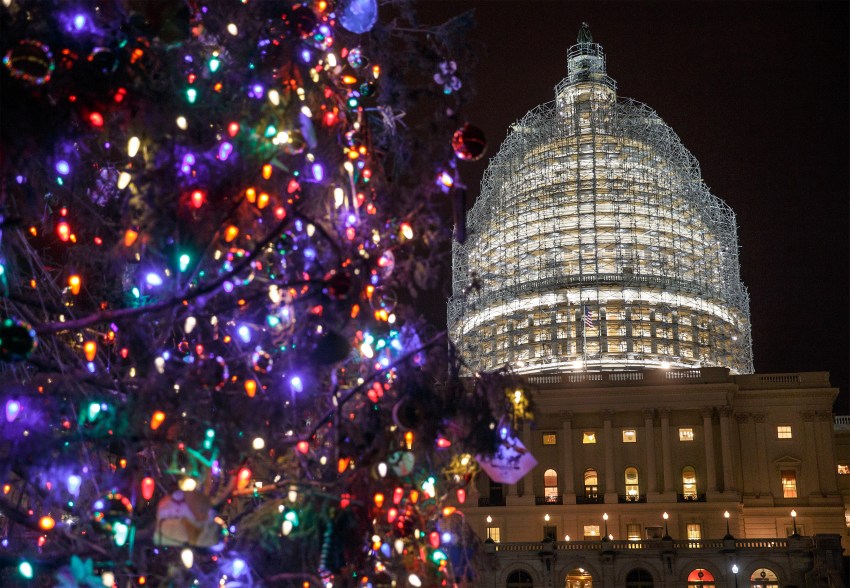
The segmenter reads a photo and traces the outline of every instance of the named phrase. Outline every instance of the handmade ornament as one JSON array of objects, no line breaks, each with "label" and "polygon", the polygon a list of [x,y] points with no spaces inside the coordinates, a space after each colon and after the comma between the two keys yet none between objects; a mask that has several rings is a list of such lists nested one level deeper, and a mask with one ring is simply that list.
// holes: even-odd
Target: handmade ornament
[{"label": "handmade ornament", "polygon": [[387,460],[388,465],[389,465],[396,476],[408,476],[413,470],[415,463],[415,456],[410,451],[396,451],[389,456]]},{"label": "handmade ornament", "polygon": [[60,568],[54,576],[57,583],[55,588],[101,588],[104,584],[101,576],[95,573],[92,559],[81,560],[77,555],[72,555],[69,564]]},{"label": "handmade ornament", "polygon": [[48,46],[36,40],[22,40],[17,46],[9,50],[3,58],[3,63],[7,68],[13,78],[35,85],[40,85],[48,82],[55,68],[55,63],[52,52]]},{"label": "handmade ornament", "polygon": [[343,0],[338,7],[339,17],[340,22],[344,28],[354,33],[362,34],[370,31],[377,20],[378,8],[376,0]]},{"label": "handmade ornament", "polygon": [[461,80],[454,75],[457,68],[456,62],[452,61],[447,61],[439,64],[440,71],[433,76],[434,81],[438,84],[443,86],[443,93],[448,95],[449,94],[460,89],[462,85]]},{"label": "handmade ornament", "polygon": [[154,535],[154,544],[162,546],[187,545],[195,547],[211,547],[219,543],[220,527],[215,521],[215,514],[209,497],[197,491],[186,492],[178,490],[160,500],[157,506],[157,514],[156,527]]},{"label": "handmade ornament", "polygon": [[451,143],[457,158],[466,161],[474,161],[480,159],[486,150],[486,139],[482,130],[474,126],[467,123],[454,133]]},{"label": "handmade ornament", "polygon": [[99,529],[106,532],[112,532],[117,524],[130,525],[131,521],[133,506],[128,498],[119,493],[110,492],[106,496],[95,501],[92,506],[93,510],[93,519]]},{"label": "handmade ornament", "polygon": [[0,322],[0,360],[9,362],[25,360],[37,346],[36,333],[26,321],[10,317]]},{"label": "handmade ornament", "polygon": [[500,431],[501,441],[494,456],[485,457],[477,454],[476,459],[492,481],[508,484],[514,484],[534,468],[538,462],[526,447],[507,427],[503,426]]}]

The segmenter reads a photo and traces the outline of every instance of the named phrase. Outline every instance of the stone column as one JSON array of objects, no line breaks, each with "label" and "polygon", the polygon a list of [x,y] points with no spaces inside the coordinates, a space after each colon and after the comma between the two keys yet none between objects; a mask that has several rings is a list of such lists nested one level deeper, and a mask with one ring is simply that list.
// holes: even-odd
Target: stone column
[{"label": "stone column", "polygon": [[820,446],[818,452],[821,457],[821,491],[825,496],[838,494],[837,475],[834,439],[834,420],[832,412],[828,411],[822,411],[817,413],[818,419],[817,431],[820,442]]},{"label": "stone column", "polygon": [[765,414],[753,414],[753,418],[755,425],[756,451],[756,459],[758,466],[758,482],[756,494],[759,496],[768,497],[771,495],[768,467],[765,434]]},{"label": "stone column", "polygon": [[564,504],[574,504],[576,495],[574,484],[574,470],[573,449],[572,445],[573,439],[571,422],[572,416],[572,412],[564,411],[560,414],[562,422],[561,441],[562,448],[561,453],[561,467],[563,479],[562,486]]},{"label": "stone column", "polygon": [[674,492],[672,472],[671,440],[669,422],[671,409],[664,408],[659,411],[660,415],[661,423],[662,460],[663,464],[663,491],[665,494]]},{"label": "stone column", "polygon": [[[522,497],[534,497],[533,478],[533,474],[534,470],[531,471],[518,482],[518,494]],[[532,450],[532,439],[530,422],[523,422],[521,437],[522,442],[528,450]]]},{"label": "stone column", "polygon": [[[821,487],[820,462],[819,455],[821,450],[817,437],[817,432],[815,426],[816,413],[812,411],[805,411],[801,413],[804,424],[804,452],[806,458],[801,465],[803,470],[800,473],[800,478],[806,481],[806,492],[811,495],[821,496]],[[800,482],[802,480],[798,480],[798,486]],[[798,487],[798,490],[803,490]],[[797,494],[802,496],[802,493]]]},{"label": "stone column", "polygon": [[706,464],[707,486],[707,492],[712,493],[717,491],[716,464],[715,460],[713,436],[713,423],[712,419],[713,413],[713,408],[709,407],[702,408],[703,424],[703,428]]},{"label": "stone column", "polygon": [[744,467],[742,471],[742,492],[744,496],[753,496],[755,486],[751,466],[756,458],[752,453],[755,443],[754,428],[751,426],[749,413],[737,413],[735,417],[738,424],[740,443],[740,458],[742,464],[747,464],[751,467]]},{"label": "stone column", "polygon": [[604,432],[603,436],[605,445],[604,449],[605,457],[605,502],[617,504],[617,493],[615,481],[614,456],[614,447],[612,429],[612,425],[613,411],[609,410],[604,412]]},{"label": "stone column", "polygon": [[654,438],[654,409],[644,409],[643,413],[645,424],[645,439],[647,455],[646,459],[648,484],[647,485],[647,493],[653,493],[654,494],[658,492],[658,488],[656,468],[656,458]]},{"label": "stone column", "polygon": [[732,431],[730,425],[730,418],[732,414],[732,409],[729,405],[720,408],[720,432],[721,438],[723,481],[723,493],[730,493],[735,491],[733,460],[731,445],[732,440],[731,437]]}]

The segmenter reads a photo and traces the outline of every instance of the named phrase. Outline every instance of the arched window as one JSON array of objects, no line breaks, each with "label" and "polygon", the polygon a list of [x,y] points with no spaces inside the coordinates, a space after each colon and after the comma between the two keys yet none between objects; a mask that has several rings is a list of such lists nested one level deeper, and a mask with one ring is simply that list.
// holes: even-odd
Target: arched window
[{"label": "arched window", "polygon": [[625,469],[625,479],[626,501],[638,501],[640,492],[639,489],[639,483],[638,470],[634,467],[629,467]]},{"label": "arched window", "polygon": [[533,588],[534,585],[531,577],[525,570],[515,570],[509,574],[506,584],[506,588]]},{"label": "arched window", "polygon": [[694,569],[689,575],[687,582],[687,588],[716,588],[714,577],[708,570],[701,568]]},{"label": "arched window", "polygon": [[544,494],[546,502],[557,502],[559,494],[558,489],[558,477],[557,472],[553,469],[547,469],[544,473]]},{"label": "arched window", "polygon": [[626,577],[626,588],[653,588],[653,580],[651,574],[643,568],[637,568],[630,571]]},{"label": "arched window", "polygon": [[778,578],[774,572],[767,568],[759,568],[753,572],[750,578],[750,588],[779,588],[780,586]]},{"label": "arched window", "polygon": [[599,491],[598,486],[598,474],[596,470],[592,468],[587,468],[584,473],[585,497],[592,500],[597,500]]},{"label": "arched window", "polygon": [[591,575],[585,568],[573,568],[568,574],[566,580],[566,588],[592,588],[593,584]]},{"label": "arched window", "polygon": [[697,500],[697,489],[695,469],[691,466],[685,466],[682,471],[682,478],[683,496],[685,500]]}]

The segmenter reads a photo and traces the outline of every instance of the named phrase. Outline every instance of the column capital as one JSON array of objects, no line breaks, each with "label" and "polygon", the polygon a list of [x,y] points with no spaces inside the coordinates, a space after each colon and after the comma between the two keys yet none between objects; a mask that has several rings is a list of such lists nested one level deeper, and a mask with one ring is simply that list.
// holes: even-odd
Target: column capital
[{"label": "column capital", "polygon": [[827,421],[831,422],[834,420],[833,413],[830,411],[818,411],[817,414],[818,419],[822,421]]},{"label": "column capital", "polygon": [[655,410],[650,408],[646,408],[642,410],[643,416],[646,421],[650,421],[654,420],[654,416]]},{"label": "column capital", "polygon": [[740,413],[735,413],[735,415],[734,415],[736,419],[739,424],[743,424],[748,423],[751,417],[751,413],[742,412]]},{"label": "column capital", "polygon": [[570,411],[561,411],[559,414],[561,421],[565,423],[571,423],[571,421],[573,417],[573,413]]},{"label": "column capital", "polygon": [[659,409],[658,410],[661,419],[664,420],[669,420],[672,410],[671,408],[667,407],[663,407]]},{"label": "column capital", "polygon": [[713,417],[714,411],[714,407],[708,406],[706,407],[702,407],[701,412],[703,418],[707,418],[710,419]]},{"label": "column capital", "polygon": [[604,420],[606,421],[610,421],[612,420],[615,413],[615,411],[611,409],[608,409],[603,412]]},{"label": "column capital", "polygon": [[764,423],[766,418],[766,414],[764,413],[754,413],[753,412],[752,417],[755,423]]},{"label": "column capital", "polygon": [[719,412],[722,418],[723,417],[728,418],[732,416],[733,416],[734,412],[733,408],[730,406],[726,405],[719,408]]},{"label": "column capital", "polygon": [[801,411],[800,413],[801,417],[804,422],[812,422],[816,417],[817,413],[814,411]]}]

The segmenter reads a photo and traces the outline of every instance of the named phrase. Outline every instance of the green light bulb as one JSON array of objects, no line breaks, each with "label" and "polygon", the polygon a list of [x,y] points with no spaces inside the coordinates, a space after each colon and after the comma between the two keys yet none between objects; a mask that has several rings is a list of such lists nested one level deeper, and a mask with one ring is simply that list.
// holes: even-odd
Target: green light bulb
[{"label": "green light bulb", "polygon": [[18,568],[19,572],[24,578],[29,580],[34,577],[34,571],[33,566],[29,562],[24,560],[19,564]]}]

